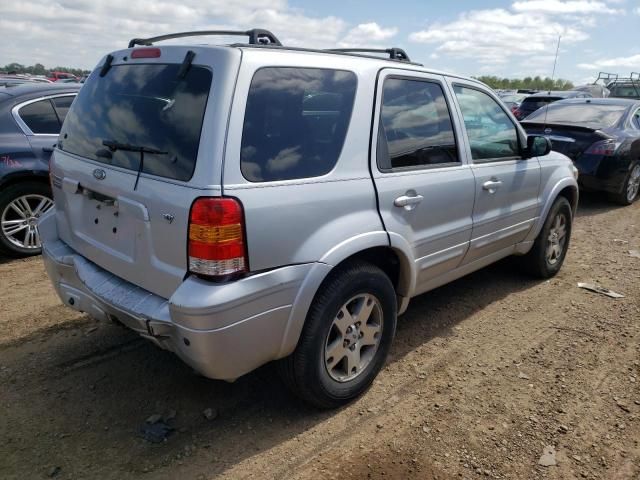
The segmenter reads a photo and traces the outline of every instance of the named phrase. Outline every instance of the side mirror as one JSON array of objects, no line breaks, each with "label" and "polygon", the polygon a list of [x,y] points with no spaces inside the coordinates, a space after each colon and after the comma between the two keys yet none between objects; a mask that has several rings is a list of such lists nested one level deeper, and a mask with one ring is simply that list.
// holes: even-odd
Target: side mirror
[{"label": "side mirror", "polygon": [[527,137],[527,152],[526,158],[537,157],[546,155],[550,152],[552,148],[551,141],[547,137],[536,135],[532,135]]}]

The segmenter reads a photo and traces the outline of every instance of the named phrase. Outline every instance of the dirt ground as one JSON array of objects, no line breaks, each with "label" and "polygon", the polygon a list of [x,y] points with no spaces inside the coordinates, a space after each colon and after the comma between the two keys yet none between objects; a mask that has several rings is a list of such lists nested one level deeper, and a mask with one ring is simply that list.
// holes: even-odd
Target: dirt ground
[{"label": "dirt ground", "polygon": [[[59,478],[112,479],[315,478],[441,478],[563,478],[640,479],[640,259],[630,256],[629,250],[640,250],[640,203],[626,209],[614,206],[597,196],[583,196],[567,260],[560,274],[551,281],[534,281],[518,273],[511,261],[505,261],[415,299],[401,320],[390,360],[366,395],[340,411],[318,412],[290,397],[269,365],[231,384],[201,379],[171,354],[160,350],[117,325],[96,322],[61,305],[50,286],[39,258],[0,261],[0,477],[4,479]],[[152,444],[139,435],[147,417],[162,414],[175,430],[163,443]],[[617,300],[577,288],[578,281],[597,282],[626,296]],[[556,465],[542,466],[538,463],[545,447],[554,447]],[[206,419],[202,412],[211,407],[214,418]]]}]

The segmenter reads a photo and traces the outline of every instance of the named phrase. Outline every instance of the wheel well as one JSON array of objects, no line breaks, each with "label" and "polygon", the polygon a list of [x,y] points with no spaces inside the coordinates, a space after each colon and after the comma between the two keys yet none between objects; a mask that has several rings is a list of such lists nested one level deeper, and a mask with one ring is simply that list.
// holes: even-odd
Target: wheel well
[{"label": "wheel well", "polygon": [[45,174],[41,174],[28,173],[22,174],[12,175],[0,180],[0,187],[5,188],[20,183],[32,181],[41,183],[45,185],[49,186],[49,177]]},{"label": "wheel well", "polygon": [[361,260],[372,264],[378,267],[388,276],[397,292],[400,279],[400,271],[401,267],[400,260],[396,252],[389,247],[384,247],[375,247],[363,250],[341,261],[335,268],[335,270],[346,264],[355,260]]},{"label": "wheel well", "polygon": [[576,210],[578,199],[578,190],[573,187],[569,186],[560,191],[558,195],[566,198],[569,202],[574,213],[574,215]]}]

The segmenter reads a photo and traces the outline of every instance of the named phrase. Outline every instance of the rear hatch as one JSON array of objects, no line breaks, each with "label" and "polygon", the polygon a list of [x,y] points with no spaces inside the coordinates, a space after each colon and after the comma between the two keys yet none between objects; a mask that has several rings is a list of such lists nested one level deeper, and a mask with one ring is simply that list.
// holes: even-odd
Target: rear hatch
[{"label": "rear hatch", "polygon": [[159,48],[142,48],[115,52],[109,68],[109,57],[90,75],[67,114],[52,162],[52,179],[60,238],[79,253],[106,270],[153,293],[168,298],[183,280],[187,272],[187,239],[189,212],[194,199],[203,196],[219,196],[221,192],[221,162],[232,90],[240,58],[238,50],[233,48],[185,47],[170,46]]}]

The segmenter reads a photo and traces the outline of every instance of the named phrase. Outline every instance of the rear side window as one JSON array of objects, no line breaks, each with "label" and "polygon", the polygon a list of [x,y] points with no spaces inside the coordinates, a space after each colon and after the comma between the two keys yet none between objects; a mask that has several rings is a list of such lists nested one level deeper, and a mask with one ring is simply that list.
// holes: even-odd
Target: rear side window
[{"label": "rear side window", "polygon": [[528,110],[536,110],[548,104],[562,99],[559,97],[550,97],[529,97],[523,100],[522,105],[524,107]]},{"label": "rear side window", "polygon": [[454,89],[464,120],[473,160],[482,161],[508,159],[520,156],[518,133],[516,127],[509,117],[495,100],[484,92],[471,88],[455,85]]},{"label": "rear side window", "polygon": [[60,125],[52,104],[49,99],[44,99],[21,107],[19,111],[19,116],[34,134],[58,134],[60,131]]},{"label": "rear side window", "polygon": [[163,177],[185,181],[190,179],[195,167],[204,115],[213,74],[208,68],[192,65],[184,75],[180,75],[180,64],[113,65],[104,77],[100,77],[98,69],[94,71],[84,85],[73,102],[66,116],[59,145],[61,149],[96,161],[136,171],[141,162],[140,153],[120,148],[108,149],[103,142],[140,147],[161,153],[144,153],[143,172]]},{"label": "rear side window", "polygon": [[63,96],[59,97],[56,97],[52,99],[57,114],[61,124],[65,121],[66,116],[75,96]]},{"label": "rear side window", "polygon": [[381,170],[444,164],[459,162],[452,122],[442,88],[439,84],[426,81],[395,78],[389,78],[384,82],[377,156],[378,165]]},{"label": "rear side window", "polygon": [[324,175],[334,168],[343,146],[352,112],[357,82],[356,75],[352,72],[326,69],[279,67],[269,67],[258,70],[253,77],[248,96],[243,128],[240,159],[242,175],[249,181],[260,182],[306,178]]}]

